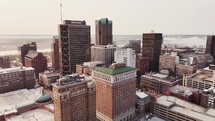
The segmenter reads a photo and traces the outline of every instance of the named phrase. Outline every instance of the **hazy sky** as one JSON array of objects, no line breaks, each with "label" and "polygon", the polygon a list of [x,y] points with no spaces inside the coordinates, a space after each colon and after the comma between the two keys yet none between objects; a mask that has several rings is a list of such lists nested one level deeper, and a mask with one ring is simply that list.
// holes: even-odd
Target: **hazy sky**
[{"label": "hazy sky", "polygon": [[[63,19],[69,19],[86,20],[87,24],[91,26],[91,34],[95,34],[95,20],[100,18],[107,17],[113,21],[113,34],[130,35],[134,34],[136,35],[140,35],[144,32],[150,32],[154,27],[156,32],[161,32],[165,34],[215,34],[215,0],[61,0],[63,7]],[[0,34],[34,34],[53,35],[58,33],[57,25],[60,23],[60,0],[0,0]]]}]

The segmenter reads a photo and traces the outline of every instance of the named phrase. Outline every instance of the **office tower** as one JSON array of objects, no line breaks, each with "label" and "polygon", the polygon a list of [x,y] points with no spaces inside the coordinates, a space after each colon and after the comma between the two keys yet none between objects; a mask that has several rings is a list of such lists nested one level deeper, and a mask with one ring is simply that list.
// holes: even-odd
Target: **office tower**
[{"label": "office tower", "polygon": [[205,53],[207,54],[211,54],[215,60],[215,36],[207,36],[206,50]]},{"label": "office tower", "polygon": [[161,47],[163,39],[162,34],[163,33],[143,33],[142,48],[142,56],[144,57],[148,57],[150,59],[149,70],[150,71],[151,71],[155,72],[159,70],[159,57],[161,53]]},{"label": "office tower", "polygon": [[34,70],[33,68],[29,67],[14,67],[16,68],[12,68],[0,69],[0,93],[10,92],[11,91],[27,88],[27,89],[31,89],[34,88],[36,81]]},{"label": "office tower", "polygon": [[59,38],[56,36],[54,36],[52,40],[51,49],[52,63],[52,67],[53,67],[55,71],[59,71],[60,67],[59,62]]},{"label": "office tower", "polygon": [[128,44],[129,48],[133,48],[131,49],[135,50],[136,54],[140,53],[141,51],[141,40],[129,40],[129,46]]},{"label": "office tower", "polygon": [[107,65],[109,65],[113,63],[114,61],[114,51],[115,51],[117,47],[114,45],[93,45],[95,46],[91,46],[91,61],[100,61]]},{"label": "office tower", "polygon": [[54,113],[55,121],[96,121],[96,104],[95,100],[96,100],[95,84],[92,80],[91,77],[87,77],[82,75],[74,74],[70,75],[67,75],[59,79],[57,83],[53,84],[53,91],[54,109],[55,109]]},{"label": "office tower", "polygon": [[114,53],[114,61],[117,63],[125,63],[127,67],[128,66],[135,68],[136,68],[136,57],[135,50],[133,50],[130,48],[124,48],[126,49],[122,48],[118,48]]},{"label": "office tower", "polygon": [[60,62],[60,70],[62,75],[72,74],[72,73],[76,71],[76,64],[83,64],[81,63],[86,62],[90,61],[90,47],[91,43],[90,34],[90,26],[86,25],[86,23],[85,21],[81,21],[65,20],[64,23],[59,25],[59,38]]},{"label": "office tower", "polygon": [[40,52],[33,51],[29,51],[27,55],[25,57],[25,63],[26,67],[33,67],[35,70],[36,77],[38,80],[39,76],[39,73],[42,72],[46,71],[47,69],[47,60],[45,56]]},{"label": "office tower", "polygon": [[27,56],[28,51],[31,50],[37,51],[37,47],[36,42],[30,42],[32,43],[25,44],[22,46],[18,47],[18,50],[21,57],[20,58],[23,66],[25,66],[25,58],[24,60],[25,56],[26,54]]},{"label": "office tower", "polygon": [[110,20],[107,19],[109,18],[103,18],[99,20],[96,20],[96,45],[102,45],[113,44],[112,29],[112,21]]},{"label": "office tower", "polygon": [[9,56],[0,56],[0,68],[10,68],[10,60]]},{"label": "office tower", "polygon": [[120,64],[119,63],[117,64],[113,64],[108,68],[100,67],[96,67],[93,71],[93,75],[92,73],[93,78],[96,82],[96,116],[98,120],[105,121],[123,121],[132,120],[135,115],[135,91],[136,87],[135,86],[136,74],[136,70],[132,67],[125,66],[124,62]]}]

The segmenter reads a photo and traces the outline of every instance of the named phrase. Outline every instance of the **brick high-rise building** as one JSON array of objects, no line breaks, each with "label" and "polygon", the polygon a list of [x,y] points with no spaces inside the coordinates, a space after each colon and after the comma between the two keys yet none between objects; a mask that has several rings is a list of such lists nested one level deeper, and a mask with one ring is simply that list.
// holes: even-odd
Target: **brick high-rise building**
[{"label": "brick high-rise building", "polygon": [[60,67],[59,62],[59,40],[57,36],[54,36],[52,41],[51,48],[52,63],[52,67],[56,70],[54,71],[59,71]]},{"label": "brick high-rise building", "polygon": [[113,63],[114,61],[114,51],[115,51],[117,47],[114,45],[93,45],[95,46],[91,46],[91,61],[100,61],[107,65],[109,65]]},{"label": "brick high-rise building", "polygon": [[143,57],[147,57],[150,58],[149,71],[154,71],[152,72],[156,71],[155,72],[159,70],[159,57],[161,53],[161,47],[163,40],[162,33],[143,33],[142,46],[142,55]]},{"label": "brick high-rise building", "polygon": [[105,121],[133,121],[132,119],[134,118],[135,114],[135,93],[136,85],[135,87],[136,74],[136,70],[132,67],[125,66],[124,62],[121,64],[113,64],[108,68],[100,67],[96,67],[92,75],[94,80],[96,80],[96,115],[98,120]]},{"label": "brick high-rise building", "polygon": [[207,54],[211,54],[214,58],[215,60],[215,36],[207,36],[206,50],[205,53]]},{"label": "brick high-rise building", "polygon": [[99,20],[96,20],[96,45],[102,45],[113,44],[112,28],[112,21],[110,20],[107,19],[109,18],[103,18]]},{"label": "brick high-rise building", "polygon": [[55,121],[96,121],[96,97],[95,84],[90,77],[83,76],[81,75],[74,74],[72,75],[67,75],[63,77],[55,84],[53,84],[53,91],[54,109],[55,109],[54,113]]},{"label": "brick high-rise building", "polygon": [[25,57],[28,53],[28,51],[32,50],[37,51],[37,47],[36,42],[30,42],[32,43],[25,44],[19,47],[18,48],[20,54],[20,58],[23,66],[25,66]]},{"label": "brick high-rise building", "polygon": [[10,60],[9,56],[0,56],[0,68],[10,68]]},{"label": "brick high-rise building", "polygon": [[59,25],[59,38],[60,62],[60,70],[62,75],[72,74],[72,73],[76,72],[76,65],[79,64],[83,64],[81,63],[86,62],[90,61],[90,49],[91,43],[90,30],[90,26],[86,25],[86,23],[85,21],[81,21],[65,20],[64,23]]},{"label": "brick high-rise building", "polygon": [[29,51],[27,55],[25,57],[25,63],[26,67],[33,67],[35,70],[36,77],[38,80],[39,76],[39,73],[42,72],[46,71],[47,69],[47,60],[46,58],[42,53],[34,51]]},{"label": "brick high-rise building", "polygon": [[16,68],[12,68],[0,69],[0,93],[3,93],[25,88],[29,89],[34,88],[36,81],[34,70],[33,68],[29,67],[14,67]]}]

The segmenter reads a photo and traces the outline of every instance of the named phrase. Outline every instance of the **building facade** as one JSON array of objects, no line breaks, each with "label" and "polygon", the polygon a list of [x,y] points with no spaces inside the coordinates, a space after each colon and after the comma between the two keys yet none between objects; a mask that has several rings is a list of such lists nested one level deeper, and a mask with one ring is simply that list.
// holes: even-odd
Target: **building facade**
[{"label": "building facade", "polygon": [[86,21],[81,21],[65,20],[64,23],[59,25],[59,38],[60,62],[60,71],[62,75],[65,75],[75,73],[76,69],[76,64],[83,64],[81,63],[86,62],[90,61],[90,49],[91,43],[90,30],[90,26],[86,25]]},{"label": "building facade", "polygon": [[148,73],[150,74],[142,75],[141,78],[140,86],[141,86],[145,88],[150,91],[158,93],[163,94],[165,90],[169,89],[169,88],[174,86],[178,84],[180,84],[180,82],[177,78],[160,73]]},{"label": "building facade", "polygon": [[129,40],[129,44],[128,47],[133,49],[133,51],[134,49],[136,54],[141,53],[141,40]]},{"label": "building facade", "polygon": [[59,71],[60,67],[59,63],[60,65],[59,58],[59,38],[55,36],[54,35],[51,45],[51,49],[52,63],[52,67],[53,67],[55,71]]},{"label": "building facade", "polygon": [[151,101],[150,96],[145,93],[140,91],[139,89],[137,92],[136,90],[136,110],[140,113],[144,114],[145,112],[150,111],[150,105]]},{"label": "building facade", "polygon": [[114,53],[117,47],[114,45],[93,45],[95,46],[91,46],[91,61],[100,61],[106,65],[109,65],[113,63],[114,61]]},{"label": "building facade", "polygon": [[39,73],[42,72],[46,71],[47,69],[47,60],[45,56],[40,52],[33,51],[29,51],[27,55],[25,57],[25,63],[26,67],[33,67],[35,70],[36,77],[38,80],[39,76]]},{"label": "building facade", "polygon": [[96,20],[96,34],[95,32],[96,36],[96,45],[104,45],[113,44],[112,28],[112,21],[110,20],[107,19],[109,18],[103,18],[99,20]]},{"label": "building facade", "polygon": [[136,57],[135,50],[133,50],[130,48],[124,48],[126,49],[121,48],[121,49],[119,48],[115,50],[114,55],[114,62],[119,63],[125,63],[127,67],[128,66],[131,67],[136,68]]},{"label": "building facade", "polygon": [[85,77],[81,75],[74,74],[72,75],[67,75],[59,79],[58,83],[54,84],[53,85],[53,89],[54,109],[55,109],[54,113],[55,121],[96,121],[96,98],[95,83],[89,78],[91,77]]},{"label": "building facade", "polygon": [[195,73],[190,75],[191,74],[186,75],[186,73],[183,77],[183,81],[182,85],[188,87],[195,88],[193,89],[198,89],[203,91],[204,89],[208,89],[213,86],[213,79],[214,81],[213,76],[214,74],[213,73],[214,69],[210,68],[210,65],[209,67]]},{"label": "building facade", "polygon": [[211,54],[214,58],[215,60],[215,36],[207,36],[207,40],[205,53],[207,54]]},{"label": "building facade", "polygon": [[159,57],[161,53],[161,47],[163,40],[162,33],[144,33],[142,37],[142,55],[143,57],[147,57],[151,59],[150,60],[149,71],[157,72],[159,69]]},{"label": "building facade", "polygon": [[31,89],[34,88],[36,81],[34,70],[33,68],[29,67],[15,67],[17,68],[12,68],[0,69],[0,93],[10,92],[11,91],[27,88],[27,89]]},{"label": "building facade", "polygon": [[19,47],[18,48],[20,56],[20,60],[21,60],[23,66],[25,66],[25,57],[28,53],[28,51],[32,50],[37,51],[37,47],[36,42],[30,42],[32,43],[25,44]]},{"label": "building facade", "polygon": [[10,60],[9,56],[0,56],[0,68],[10,68]]},{"label": "building facade", "polygon": [[98,120],[103,121],[122,121],[126,120],[133,121],[133,119],[135,115],[135,89],[136,71],[134,68],[125,66],[125,64],[113,64],[108,68],[100,67],[96,67],[93,71],[93,75],[92,73],[93,78],[96,82],[96,115]]}]

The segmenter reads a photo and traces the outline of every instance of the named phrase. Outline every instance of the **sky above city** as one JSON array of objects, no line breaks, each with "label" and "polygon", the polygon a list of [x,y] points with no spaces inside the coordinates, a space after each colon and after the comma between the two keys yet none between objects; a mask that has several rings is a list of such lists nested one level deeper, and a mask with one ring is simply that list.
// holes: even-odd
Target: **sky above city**
[{"label": "sky above city", "polygon": [[60,24],[60,1],[63,7],[63,19],[82,20],[86,20],[87,24],[91,26],[91,34],[94,35],[95,33],[95,20],[106,17],[113,20],[113,35],[140,35],[145,32],[149,32],[153,29],[157,32],[161,32],[165,34],[215,34],[215,0],[0,0],[0,34],[14,34],[37,35],[58,35],[58,24]]}]

